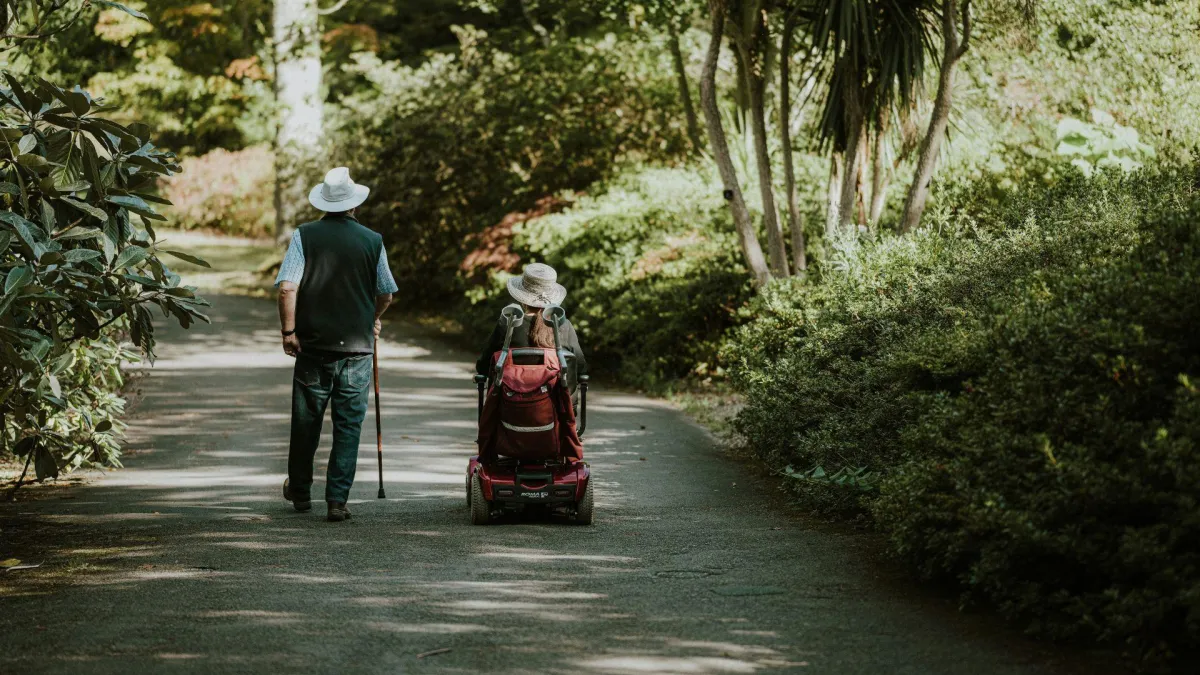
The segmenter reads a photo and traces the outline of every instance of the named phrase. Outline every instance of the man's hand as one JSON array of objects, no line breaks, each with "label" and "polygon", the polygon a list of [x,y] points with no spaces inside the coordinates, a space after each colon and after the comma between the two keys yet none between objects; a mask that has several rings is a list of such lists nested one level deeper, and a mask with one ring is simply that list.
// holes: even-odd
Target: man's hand
[{"label": "man's hand", "polygon": [[294,334],[289,336],[283,337],[283,349],[286,354],[292,357],[296,357],[301,351],[300,343],[298,337]]},{"label": "man's hand", "polygon": [[381,330],[381,319],[376,319],[374,323],[374,334],[377,338],[380,334]]}]

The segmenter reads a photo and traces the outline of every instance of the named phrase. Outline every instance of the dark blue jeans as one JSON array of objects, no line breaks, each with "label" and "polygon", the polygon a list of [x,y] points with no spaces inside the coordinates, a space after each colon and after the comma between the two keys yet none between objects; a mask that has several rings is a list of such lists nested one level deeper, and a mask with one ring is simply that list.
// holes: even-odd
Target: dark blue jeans
[{"label": "dark blue jeans", "polygon": [[358,456],[361,427],[368,407],[368,392],[372,371],[372,356],[301,352],[297,357],[294,371],[290,443],[288,469],[291,493],[300,499],[309,495],[313,481],[313,465],[327,406],[332,400],[333,445],[327,469],[325,501],[347,502],[354,478]]}]

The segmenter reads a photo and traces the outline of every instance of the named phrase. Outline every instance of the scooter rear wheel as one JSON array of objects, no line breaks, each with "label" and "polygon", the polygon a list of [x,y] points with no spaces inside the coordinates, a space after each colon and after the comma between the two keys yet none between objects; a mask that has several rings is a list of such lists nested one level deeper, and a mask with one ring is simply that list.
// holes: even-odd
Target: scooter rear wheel
[{"label": "scooter rear wheel", "polygon": [[594,512],[594,504],[593,483],[589,478],[585,492],[584,497],[577,503],[575,519],[575,524],[587,526],[592,524]]},{"label": "scooter rear wheel", "polygon": [[469,501],[470,505],[472,524],[477,525],[486,525],[490,522],[491,516],[491,511],[490,504],[484,497],[481,480],[478,475],[472,475],[470,482],[470,497]]}]

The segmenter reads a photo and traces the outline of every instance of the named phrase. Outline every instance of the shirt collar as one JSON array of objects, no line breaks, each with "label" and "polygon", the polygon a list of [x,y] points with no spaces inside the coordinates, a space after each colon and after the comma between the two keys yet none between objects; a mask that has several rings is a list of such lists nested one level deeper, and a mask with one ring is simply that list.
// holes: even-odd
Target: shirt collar
[{"label": "shirt collar", "polygon": [[339,213],[325,213],[320,220],[348,220],[356,222],[359,222],[355,216],[347,212],[343,212]]}]

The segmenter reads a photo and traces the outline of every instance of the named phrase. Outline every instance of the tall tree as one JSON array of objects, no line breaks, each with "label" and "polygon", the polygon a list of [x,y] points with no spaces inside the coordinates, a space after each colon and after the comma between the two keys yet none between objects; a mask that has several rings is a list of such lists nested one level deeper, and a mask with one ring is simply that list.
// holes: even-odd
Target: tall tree
[{"label": "tall tree", "polygon": [[[952,87],[956,65],[968,49],[971,32],[971,11],[970,0],[962,0],[961,10],[955,0],[943,0],[941,14],[942,50],[937,92],[929,125],[921,144],[914,176],[907,193],[901,225],[902,231],[910,231],[918,226],[927,201],[931,180],[948,126],[952,103]],[[961,15],[961,35],[958,29]]]},{"label": "tall tree", "polygon": [[767,92],[769,53],[772,43],[767,17],[765,0],[740,0],[736,5],[730,32],[741,59],[749,100],[749,110],[763,214],[771,272],[784,278],[790,274],[787,252],[774,195],[774,181],[767,137],[765,104]]},{"label": "tall tree", "polygon": [[698,118],[692,98],[690,85],[680,39],[680,27],[674,19],[669,19],[667,24],[668,30],[669,46],[681,99],[684,109],[688,135],[694,151],[698,153],[703,151],[705,144],[700,132]]},{"label": "tall tree", "polygon": [[808,24],[810,43],[823,54],[826,87],[821,128],[822,138],[829,143],[834,155],[842,155],[840,185],[835,218],[829,225],[831,230],[845,233],[851,230],[859,183],[863,140],[883,131],[881,123],[908,107],[921,86],[929,43],[929,0],[916,0],[904,3],[880,0],[815,0]]},{"label": "tall tree", "polygon": [[725,29],[727,8],[725,0],[708,0],[709,12],[711,20],[711,39],[706,55],[701,81],[701,103],[710,140],[710,149],[713,155],[724,185],[724,194],[730,206],[746,263],[757,285],[761,287],[770,280],[771,275],[758,240],[750,214],[744,200],[736,169],[732,159],[719,108],[717,96],[716,76]]},{"label": "tall tree", "polygon": [[275,201],[276,211],[276,236],[282,241],[302,218],[302,214],[307,210],[306,189],[310,178],[307,174],[320,149],[323,138],[323,122],[321,88],[321,49],[317,0],[275,0],[273,19],[275,81],[278,120],[275,141],[276,165]]},{"label": "tall tree", "polygon": [[[779,124],[788,215],[788,225],[791,237],[793,263],[795,274],[803,274],[807,269],[806,244],[804,230],[804,221],[799,210],[792,143],[791,128],[792,123],[791,74],[791,62],[794,51],[796,26],[799,20],[803,5],[799,5],[789,10],[783,28],[780,58],[780,83]],[[815,81],[811,74],[806,73],[802,98],[806,97]]]}]

